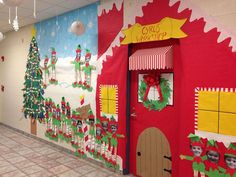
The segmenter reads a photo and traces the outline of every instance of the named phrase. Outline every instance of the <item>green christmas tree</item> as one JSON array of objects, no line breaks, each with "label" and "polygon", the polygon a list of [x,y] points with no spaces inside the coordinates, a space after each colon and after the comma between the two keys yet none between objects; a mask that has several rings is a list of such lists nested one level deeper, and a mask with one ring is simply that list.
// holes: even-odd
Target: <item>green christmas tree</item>
[{"label": "green christmas tree", "polygon": [[24,93],[23,94],[24,101],[23,102],[23,109],[25,118],[40,119],[41,121],[43,117],[44,118],[45,109],[44,108],[44,99],[43,95],[44,93],[43,86],[42,88],[43,84],[42,72],[40,68],[40,56],[39,54],[37,42],[35,37],[33,37],[30,44],[29,52],[27,60],[26,70],[25,77],[24,88],[22,89]]}]

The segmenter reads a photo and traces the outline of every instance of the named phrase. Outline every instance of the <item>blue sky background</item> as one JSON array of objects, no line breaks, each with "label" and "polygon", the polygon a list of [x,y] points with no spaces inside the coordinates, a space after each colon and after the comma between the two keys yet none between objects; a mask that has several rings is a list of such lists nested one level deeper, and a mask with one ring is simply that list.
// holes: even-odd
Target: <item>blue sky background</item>
[{"label": "blue sky background", "polygon": [[[54,47],[56,50],[58,58],[75,57],[75,51],[79,43],[82,48],[82,56],[84,56],[86,48],[90,50],[93,55],[97,55],[97,50],[98,46],[97,37],[98,30],[97,21],[97,9],[98,3],[94,3],[94,4],[72,11],[49,19],[41,22],[36,23],[35,25],[37,32],[37,40],[40,51],[41,60],[45,58],[43,57],[48,54],[49,58],[51,53],[49,48]],[[84,25],[86,29],[84,34],[77,36],[69,32],[70,27],[73,22],[78,20],[81,21]]]}]

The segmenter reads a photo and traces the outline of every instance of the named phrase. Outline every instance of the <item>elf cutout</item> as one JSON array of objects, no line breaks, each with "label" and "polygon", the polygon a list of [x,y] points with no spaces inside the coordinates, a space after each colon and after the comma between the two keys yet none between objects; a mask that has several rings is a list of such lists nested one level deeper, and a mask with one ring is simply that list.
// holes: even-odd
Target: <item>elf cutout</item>
[{"label": "elf cutout", "polygon": [[213,140],[209,140],[207,143],[206,151],[207,159],[204,163],[205,163],[206,169],[205,174],[209,177],[222,177],[225,175],[221,173],[220,174],[220,169],[218,163],[220,159],[220,151],[217,142]]},{"label": "elf cutout", "polygon": [[70,62],[73,64],[74,64],[75,74],[75,82],[73,83],[73,87],[79,86],[80,87],[82,86],[82,82],[81,69],[81,65],[85,63],[81,61],[81,47],[82,46],[78,45],[76,51],[76,56],[74,60],[75,61]]},{"label": "elf cutout", "polygon": [[50,83],[55,84],[59,83],[58,82],[56,78],[56,64],[58,60],[57,56],[56,58],[56,53],[55,48],[52,47],[51,50],[51,63],[52,71],[51,76]]},{"label": "elf cutout", "polygon": [[62,97],[61,104],[61,110],[63,115],[65,115],[66,105],[65,99],[66,98]]},{"label": "elf cutout", "polygon": [[118,126],[118,121],[117,123],[113,116],[112,115],[110,122],[109,120],[109,124],[108,135],[110,140],[109,145],[109,153],[108,158],[109,162],[113,167],[117,168],[117,150],[118,142],[118,138],[124,138],[124,135],[120,134],[117,134]]},{"label": "elf cutout", "polygon": [[84,149],[84,134],[85,136],[84,129],[84,123],[81,117],[79,116],[78,115],[77,129],[77,133],[76,133],[78,140],[78,152],[81,156],[82,158],[86,158],[86,154],[83,152],[85,152]]},{"label": "elf cutout", "polygon": [[44,67],[42,68],[44,71],[44,88],[48,87],[47,86],[47,77],[49,77],[49,68],[48,63],[49,59],[47,55],[45,55],[44,63]]},{"label": "elf cutout", "polygon": [[206,156],[202,156],[204,145],[200,138],[196,135],[192,134],[189,134],[188,138],[190,139],[190,148],[193,153],[193,156],[180,155],[180,158],[188,160],[193,161],[192,165],[194,176],[194,177],[198,177],[198,173],[199,175],[199,172],[201,177],[205,177],[205,166],[203,162],[208,158]]},{"label": "elf cutout", "polygon": [[102,135],[102,127],[100,123],[100,121],[101,120],[97,119],[96,127],[96,131],[95,144],[95,154],[96,152],[98,157],[101,161],[102,160],[101,157],[102,147],[101,149],[102,139],[101,141]]},{"label": "elf cutout", "polygon": [[94,153],[95,149],[95,118],[91,109],[89,109],[88,114],[88,120],[90,120],[86,123],[89,124],[89,132],[88,141],[90,142],[89,147],[89,152]]},{"label": "elf cutout", "polygon": [[85,66],[82,68],[84,72],[85,78],[83,85],[84,85],[83,88],[88,90],[91,91],[92,91],[91,82],[91,74],[92,70],[93,70],[97,69],[92,65],[89,64],[89,62],[91,59],[91,54],[89,50],[87,49],[86,48],[85,62]]},{"label": "elf cutout", "polygon": [[65,122],[64,120],[65,124],[64,122],[65,125],[64,130],[64,134],[63,134],[65,138],[66,142],[68,142],[72,139],[72,135],[71,122],[71,108],[69,102],[67,102],[66,105],[65,109],[66,108]]},{"label": "elf cutout", "polygon": [[107,133],[108,129],[108,125],[109,119],[104,116],[100,118],[100,120],[102,127],[102,137],[101,141],[102,139],[101,150],[101,154],[104,160],[107,160],[108,154],[108,149],[109,137]]},{"label": "elf cutout", "polygon": [[227,166],[227,167],[224,171],[224,177],[236,177],[236,143],[231,143],[226,151],[224,155],[224,159]]}]

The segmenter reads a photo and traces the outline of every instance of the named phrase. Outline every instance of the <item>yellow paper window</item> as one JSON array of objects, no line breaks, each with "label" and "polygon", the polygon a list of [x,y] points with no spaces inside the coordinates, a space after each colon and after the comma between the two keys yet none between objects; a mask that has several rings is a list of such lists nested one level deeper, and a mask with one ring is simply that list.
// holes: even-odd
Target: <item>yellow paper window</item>
[{"label": "yellow paper window", "polygon": [[198,113],[198,129],[204,131],[218,133],[218,112],[209,111],[205,111],[199,110]]},{"label": "yellow paper window", "polygon": [[198,91],[198,120],[197,124],[198,130],[199,130],[216,133],[220,133],[220,134],[236,136],[236,92],[228,92],[224,91],[220,90],[222,91]]},{"label": "yellow paper window", "polygon": [[225,112],[236,113],[236,93],[234,92],[220,92],[220,111]]},{"label": "yellow paper window", "polygon": [[110,100],[109,101],[109,113],[112,114],[116,114],[116,101]]},{"label": "yellow paper window", "polygon": [[219,93],[218,92],[204,91],[199,91],[199,100],[198,109],[209,110],[218,111],[218,97]]},{"label": "yellow paper window", "polygon": [[230,135],[236,136],[236,114],[224,113],[220,113],[219,123],[220,123],[219,129],[219,133],[221,134]]},{"label": "yellow paper window", "polygon": [[116,88],[115,87],[111,87],[107,89],[109,90],[108,91],[109,99],[116,100]]},{"label": "yellow paper window", "polygon": [[101,104],[102,109],[101,109],[103,113],[109,113],[108,108],[108,100],[101,100],[102,106]]},{"label": "yellow paper window", "polygon": [[108,99],[108,88],[106,87],[102,87],[101,90],[101,99]]},{"label": "yellow paper window", "polygon": [[117,114],[117,87],[113,85],[104,85],[100,86],[100,96],[101,110],[102,114],[113,114],[111,115]]}]

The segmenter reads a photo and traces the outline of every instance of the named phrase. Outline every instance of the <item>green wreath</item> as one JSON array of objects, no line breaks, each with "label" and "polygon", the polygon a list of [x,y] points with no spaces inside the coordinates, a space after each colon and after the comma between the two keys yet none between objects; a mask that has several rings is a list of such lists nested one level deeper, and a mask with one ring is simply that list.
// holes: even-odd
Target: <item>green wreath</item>
[{"label": "green wreath", "polygon": [[167,106],[170,95],[171,90],[170,85],[167,79],[161,78],[160,79],[160,86],[162,93],[163,99],[161,103],[159,100],[150,100],[147,98],[145,102],[144,100],[144,96],[146,92],[147,88],[147,84],[142,80],[140,85],[139,88],[139,97],[142,101],[143,105],[150,110],[156,110],[160,111],[165,107]]}]

